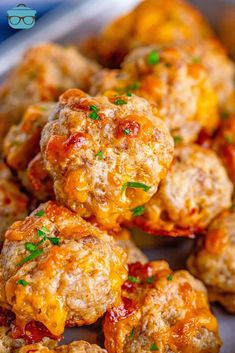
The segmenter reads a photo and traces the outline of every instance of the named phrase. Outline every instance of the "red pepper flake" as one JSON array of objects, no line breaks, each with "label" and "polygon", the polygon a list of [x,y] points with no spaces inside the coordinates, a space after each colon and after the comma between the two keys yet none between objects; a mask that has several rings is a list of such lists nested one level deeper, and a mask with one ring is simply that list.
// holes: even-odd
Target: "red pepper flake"
[{"label": "red pepper flake", "polygon": [[115,308],[114,308],[108,312],[109,320],[113,322],[117,322],[121,319],[127,318],[129,316],[136,310],[136,307],[131,299],[129,299],[124,297],[123,296],[121,305]]}]

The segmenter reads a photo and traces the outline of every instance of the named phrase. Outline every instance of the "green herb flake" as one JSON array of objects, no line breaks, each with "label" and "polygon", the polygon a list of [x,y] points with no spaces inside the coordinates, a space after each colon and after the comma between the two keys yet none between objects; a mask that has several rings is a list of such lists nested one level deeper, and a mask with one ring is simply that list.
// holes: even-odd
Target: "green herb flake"
[{"label": "green herb flake", "polygon": [[234,143],[234,139],[233,135],[229,134],[228,133],[225,137],[225,141],[229,144],[233,144]]},{"label": "green herb flake", "polygon": [[157,351],[160,349],[158,347],[155,343],[151,345],[150,350],[151,351]]},{"label": "green herb flake", "polygon": [[42,111],[46,111],[50,108],[46,106],[45,106],[41,106],[38,108]]},{"label": "green herb flake", "polygon": [[132,210],[132,215],[135,217],[142,215],[145,211],[145,207],[143,206],[138,206],[133,209]]},{"label": "green herb flake", "polygon": [[154,65],[159,64],[160,60],[160,57],[158,53],[159,52],[153,51],[149,53],[147,57],[147,64],[150,65]]},{"label": "green herb flake", "polygon": [[131,129],[123,129],[123,133],[126,135],[129,135],[131,131],[129,130]]},{"label": "green herb flake", "polygon": [[131,98],[132,94],[131,92],[127,92],[126,94],[129,98],[130,96]]},{"label": "green herb flake", "polygon": [[146,283],[148,284],[152,284],[154,280],[154,276],[150,276],[152,277],[147,278]]},{"label": "green herb flake", "polygon": [[176,145],[183,142],[183,137],[178,135],[179,136],[175,136],[173,137],[175,145]]},{"label": "green herb flake", "polygon": [[223,111],[222,113],[221,111],[220,118],[223,120],[225,120],[229,118],[229,113],[225,111]]},{"label": "green herb flake", "polygon": [[127,92],[139,89],[141,87],[141,83],[137,81],[129,85],[125,88],[126,93]]},{"label": "green herb flake", "polygon": [[92,111],[89,116],[92,120],[99,120],[100,118],[96,111]]},{"label": "green herb flake", "polygon": [[42,217],[45,213],[45,211],[44,210],[40,210],[34,215],[37,217]]},{"label": "green herb flake", "polygon": [[30,252],[32,253],[33,252],[37,249],[37,247],[34,243],[28,242],[26,242],[25,245],[25,249]]},{"label": "green herb flake", "polygon": [[121,106],[126,104],[128,103],[124,100],[122,99],[118,99],[114,101],[114,104],[117,105]]},{"label": "green herb flake", "polygon": [[193,56],[192,59],[192,63],[196,63],[194,64],[199,63],[201,62],[201,58],[198,56]]},{"label": "green herb flake", "polygon": [[46,238],[51,242],[51,244],[55,245],[59,245],[60,243],[60,238],[56,237],[50,237]]},{"label": "green herb flake", "polygon": [[134,327],[131,331],[130,336],[129,334],[129,339],[133,339],[135,335],[135,332]]},{"label": "green herb flake", "polygon": [[19,279],[17,282],[17,284],[21,285],[25,287],[29,285],[30,284],[26,281],[22,279]]},{"label": "green herb flake", "polygon": [[95,154],[95,157],[98,157],[99,160],[102,160],[103,158],[103,152],[101,150]]},{"label": "green herb flake", "polygon": [[128,276],[128,281],[132,283],[140,283],[140,280],[136,277],[132,276]]},{"label": "green herb flake", "polygon": [[93,105],[91,105],[90,108],[91,112],[92,111],[98,112],[99,110],[97,106]]},{"label": "green herb flake", "polygon": [[17,265],[18,266],[20,266],[27,262],[36,258],[42,254],[43,250],[44,249],[41,249],[34,251],[32,254],[25,258],[20,261]]},{"label": "green herb flake", "polygon": [[168,275],[167,279],[168,281],[172,281],[173,279],[173,274],[172,273]]},{"label": "green herb flake", "polygon": [[38,231],[38,235],[39,237],[44,236],[44,235],[49,233],[49,230],[44,226],[42,226]]},{"label": "green herb flake", "polygon": [[147,186],[146,184],[138,182],[128,182],[124,183],[121,189],[121,193],[126,192],[124,191],[128,188],[134,188],[143,189],[146,193],[149,189],[150,191],[151,186]]}]

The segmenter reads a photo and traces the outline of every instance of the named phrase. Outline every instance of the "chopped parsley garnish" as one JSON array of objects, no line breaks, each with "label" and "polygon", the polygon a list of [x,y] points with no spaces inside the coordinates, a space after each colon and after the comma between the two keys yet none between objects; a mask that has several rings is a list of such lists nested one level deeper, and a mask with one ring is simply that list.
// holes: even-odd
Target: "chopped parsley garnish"
[{"label": "chopped parsley garnish", "polygon": [[150,276],[152,277],[147,278],[146,283],[149,284],[153,283],[154,279],[154,276]]},{"label": "chopped parsley garnish", "polygon": [[134,217],[139,216],[143,214],[145,210],[145,207],[143,206],[138,206],[133,209],[132,210],[132,214]]},{"label": "chopped parsley garnish", "polygon": [[122,193],[128,188],[136,188],[143,189],[146,193],[151,187],[152,186],[147,186],[146,184],[139,182],[128,182],[124,183],[121,189],[121,193]]},{"label": "chopped parsley garnish", "polygon": [[59,245],[60,241],[60,238],[56,237],[47,237],[48,240],[54,245]]},{"label": "chopped parsley garnish", "polygon": [[147,64],[150,65],[155,65],[159,63],[160,61],[160,57],[158,52],[154,51],[152,51],[152,53],[151,51],[147,57]]},{"label": "chopped parsley garnish", "polygon": [[151,345],[150,350],[151,351],[157,351],[160,349],[158,347],[155,343]]},{"label": "chopped parsley garnish", "polygon": [[173,137],[174,141],[175,144],[179,144],[179,143],[183,142],[183,137],[178,135]]},{"label": "chopped parsley garnish", "polygon": [[36,258],[42,254],[43,250],[44,249],[41,249],[37,250],[32,253],[27,257],[26,257],[20,261],[17,265],[18,266],[20,266],[25,263]]},{"label": "chopped parsley garnish", "polygon": [[228,134],[225,136],[225,141],[229,144],[233,144],[234,140],[234,137],[232,135]]},{"label": "chopped parsley garnish", "polygon": [[114,101],[115,106],[116,105],[120,105],[119,106],[127,104],[128,103],[124,100],[122,99],[118,99]]},{"label": "chopped parsley garnish", "polygon": [[95,157],[98,157],[100,161],[101,160],[103,159],[103,152],[100,150],[99,152],[95,154]]},{"label": "chopped parsley garnish", "polygon": [[200,63],[201,62],[201,58],[198,56],[193,56],[192,59],[192,63]]},{"label": "chopped parsley garnish", "polygon": [[134,283],[140,283],[140,280],[136,277],[132,276],[128,276],[128,281]]},{"label": "chopped parsley garnish", "polygon": [[127,92],[126,94],[129,98],[130,96],[131,98],[132,94],[131,92]]},{"label": "chopped parsley garnish", "polygon": [[130,339],[134,338],[135,334],[135,332],[134,327],[131,331],[131,332],[129,336]]},{"label": "chopped parsley garnish", "polygon": [[89,116],[92,120],[99,120],[99,116],[96,111],[92,111]]},{"label": "chopped parsley garnish", "polygon": [[139,89],[141,85],[141,83],[137,81],[132,84],[128,85],[125,89],[126,93],[127,92]]},{"label": "chopped parsley garnish", "polygon": [[123,129],[123,133],[126,135],[129,135],[131,131],[129,130],[131,129]]},{"label": "chopped parsley garnish", "polygon": [[25,287],[29,285],[30,284],[26,281],[22,279],[19,279],[17,282],[17,284],[19,284]]},{"label": "chopped parsley garnish", "polygon": [[45,211],[44,210],[40,210],[34,215],[37,217],[42,217],[45,213]]},{"label": "chopped parsley garnish", "polygon": [[168,275],[167,279],[168,281],[172,281],[173,277],[173,274],[172,273]]},{"label": "chopped parsley garnish", "polygon": [[90,110],[97,112],[99,111],[98,107],[94,105],[91,105],[90,108]]},{"label": "chopped parsley garnish", "polygon": [[34,243],[28,242],[26,242],[25,245],[25,249],[30,252],[32,253],[33,252],[37,249],[37,247]]},{"label": "chopped parsley garnish", "polygon": [[44,236],[44,235],[49,233],[49,230],[44,226],[42,226],[41,229],[38,230],[38,235],[39,237]]}]

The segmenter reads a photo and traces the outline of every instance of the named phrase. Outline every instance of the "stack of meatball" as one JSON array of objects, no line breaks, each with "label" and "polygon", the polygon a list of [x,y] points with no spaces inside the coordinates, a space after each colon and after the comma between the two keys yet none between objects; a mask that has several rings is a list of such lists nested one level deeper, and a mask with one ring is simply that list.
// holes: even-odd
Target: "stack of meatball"
[{"label": "stack of meatball", "polygon": [[[235,66],[207,23],[198,12],[183,0],[145,0],[129,13],[111,23],[97,38],[93,38],[81,47],[82,54],[75,48],[49,43],[30,48],[0,88],[0,230],[1,253],[0,258],[0,353],[149,353],[218,353],[222,344],[216,319],[210,309],[209,301],[218,301],[229,311],[235,314],[235,220],[233,201],[233,184],[235,180],[235,83]],[[164,260],[150,262],[131,240],[130,231],[135,226],[146,233],[174,237],[196,238],[195,250],[187,262],[188,270],[173,271]],[[99,336],[102,330],[104,338],[99,344],[105,348],[83,341],[76,341],[64,346],[59,345],[66,328],[94,324]]]}]

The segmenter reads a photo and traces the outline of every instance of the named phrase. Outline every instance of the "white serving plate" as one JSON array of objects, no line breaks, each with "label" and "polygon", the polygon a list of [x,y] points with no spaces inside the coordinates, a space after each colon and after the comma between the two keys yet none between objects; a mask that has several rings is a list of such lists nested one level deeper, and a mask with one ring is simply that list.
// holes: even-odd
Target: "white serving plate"
[{"label": "white serving plate", "polygon": [[[24,50],[31,46],[41,42],[50,41],[56,41],[60,43],[72,43],[77,42],[99,31],[105,23],[127,11],[136,4],[139,0],[77,0],[69,1],[63,1],[62,6],[40,19],[32,30],[19,32],[0,45],[0,78],[3,78],[7,71],[18,62]],[[173,239],[166,241],[161,241],[159,245],[151,249],[144,249],[150,260],[159,259],[164,259],[168,261],[174,270],[184,268],[187,257],[194,244],[194,240]],[[219,321],[220,331],[221,336],[224,343],[221,353],[235,353],[235,316],[230,315],[223,310],[220,306],[213,305],[213,310]],[[218,25],[219,17],[227,6],[235,5],[235,1],[231,0],[226,1],[218,0],[192,0],[207,16],[214,25]],[[97,333],[94,327],[84,327],[82,328],[72,328],[66,329],[62,343],[66,343],[80,339],[84,339],[92,343],[97,342]],[[148,238],[150,236],[142,234]]]}]

